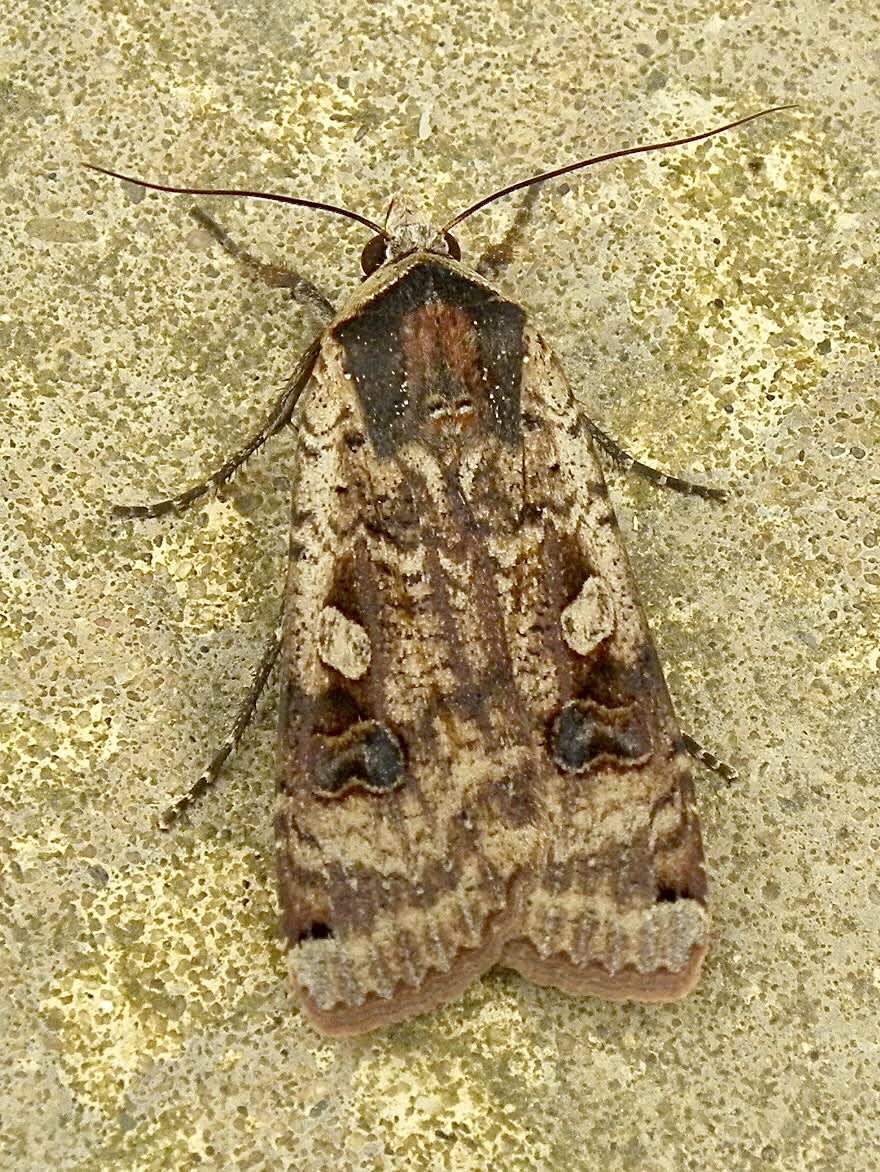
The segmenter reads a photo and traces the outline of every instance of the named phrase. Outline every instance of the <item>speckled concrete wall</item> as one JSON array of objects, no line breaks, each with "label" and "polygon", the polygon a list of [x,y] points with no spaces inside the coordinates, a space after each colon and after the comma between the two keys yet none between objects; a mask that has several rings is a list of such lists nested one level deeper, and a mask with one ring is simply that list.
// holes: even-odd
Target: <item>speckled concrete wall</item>
[{"label": "speckled concrete wall", "polygon": [[[878,592],[878,15],[862,2],[615,4],[246,2],[160,0],[146,5],[47,1],[6,6],[0,20],[0,366],[0,637],[2,641],[2,999],[0,1155],[4,1169],[131,1169],[848,1169],[875,1168],[878,1137],[877,938]],[[81,170],[85,158],[160,180],[264,186],[347,204],[376,219],[399,187],[444,217],[502,183],[591,152],[704,128],[780,100],[800,106],[701,146],[610,165],[545,190],[524,248],[502,283],[536,315],[594,418],[644,458],[734,490],[723,509],[616,477],[611,485],[683,725],[742,771],[737,785],[699,777],[716,935],[701,986],[681,1005],[648,1007],[575,1000],[495,972],[448,1009],[360,1041],[325,1042],[305,1026],[288,991],[276,924],[270,823],[273,717],[268,704],[218,790],[170,837],[155,830],[155,815],[192,780],[223,735],[276,613],[283,565],[291,435],[279,437],[222,498],[173,521],[118,522],[109,504],[149,499],[190,483],[234,448],[266,407],[314,328],[300,309],[241,275],[187,215],[188,200],[148,194]],[[269,260],[298,266],[337,300],[355,280],[363,234],[347,223],[267,205],[228,203],[214,209],[233,233]],[[510,201],[469,222],[460,238],[471,256],[506,227]]]}]

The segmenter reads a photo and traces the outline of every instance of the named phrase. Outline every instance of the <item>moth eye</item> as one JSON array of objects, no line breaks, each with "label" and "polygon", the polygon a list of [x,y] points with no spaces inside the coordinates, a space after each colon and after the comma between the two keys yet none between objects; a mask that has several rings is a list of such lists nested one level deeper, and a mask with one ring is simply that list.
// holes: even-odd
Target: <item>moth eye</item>
[{"label": "moth eye", "polygon": [[449,233],[444,233],[444,240],[447,246],[448,252],[451,258],[455,260],[461,260],[461,251],[458,241]]},{"label": "moth eye", "polygon": [[378,235],[370,240],[363,249],[361,256],[361,264],[364,275],[369,276],[374,272],[385,262],[387,253],[387,242],[385,237]]}]

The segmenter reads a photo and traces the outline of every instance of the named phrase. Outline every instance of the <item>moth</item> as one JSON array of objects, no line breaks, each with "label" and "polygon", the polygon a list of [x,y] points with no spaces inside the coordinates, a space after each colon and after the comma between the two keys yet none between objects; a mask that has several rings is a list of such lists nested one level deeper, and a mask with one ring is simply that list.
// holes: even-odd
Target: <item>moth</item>
[{"label": "moth", "polygon": [[[182,508],[228,480],[242,461],[289,421],[296,427],[289,561],[280,632],[270,643],[235,728],[205,774],[171,811],[172,817],[210,785],[244,729],[277,656],[281,677],[275,828],[280,898],[292,980],[304,1013],[326,1035],[355,1035],[447,1003],[495,964],[516,970],[531,981],[581,995],[656,1002],[683,997],[697,982],[709,939],[704,858],[688,753],[714,761],[680,733],[606,489],[598,446],[625,464],[634,463],[585,416],[555,356],[524,309],[463,261],[451,228],[496,198],[598,161],[703,139],[760,116],[754,115],[689,138],[612,152],[517,183],[480,201],[438,231],[393,200],[384,226],[332,205],[268,193],[168,187],[93,168],[144,187],[200,195],[250,195],[349,215],[375,232],[363,252],[364,281],[318,335],[259,433],[206,482],[158,504],[124,509],[128,516],[155,516]],[[653,471],[652,480],[711,498],[722,494]],[[303,294],[304,281],[262,266],[262,275]],[[253,267],[261,267],[213,226],[218,239]]]}]

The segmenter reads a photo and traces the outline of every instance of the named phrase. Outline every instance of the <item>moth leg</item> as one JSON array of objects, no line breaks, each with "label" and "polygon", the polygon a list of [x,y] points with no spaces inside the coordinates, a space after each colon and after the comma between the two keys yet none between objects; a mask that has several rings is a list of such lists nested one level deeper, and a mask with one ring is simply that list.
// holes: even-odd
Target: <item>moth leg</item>
[{"label": "moth leg", "polygon": [[722,489],[701,485],[660,471],[639,461],[619,445],[585,416],[581,416],[583,423],[597,445],[610,456],[614,463],[623,471],[636,473],[654,485],[670,489],[686,495],[694,495],[707,499],[723,502],[729,499],[729,493]]},{"label": "moth leg", "polygon": [[314,313],[320,323],[324,323],[335,314],[335,308],[330,300],[311,282],[296,272],[263,262],[231,238],[224,228],[206,212],[196,206],[189,210],[196,222],[210,234],[221,247],[252,275],[270,287],[288,289],[292,298]]},{"label": "moth leg", "polygon": [[528,187],[511,223],[501,241],[488,247],[481,255],[475,267],[478,274],[492,280],[513,260],[515,249],[522,237],[543,184],[538,183]]},{"label": "moth leg", "polygon": [[712,771],[718,773],[726,782],[731,782],[737,779],[739,775],[735,769],[701,746],[694,738],[687,734],[682,734],[682,741],[685,749],[691,756]]},{"label": "moth leg", "polygon": [[128,518],[152,518],[183,509],[211,491],[216,491],[230,480],[247,459],[266,443],[269,438],[284,427],[290,420],[300,395],[311,375],[320,348],[320,334],[303,356],[283,391],[269,412],[259,430],[236,452],[205,480],[175,496],[146,505],[118,505],[113,507],[114,516]]},{"label": "moth leg", "polygon": [[261,695],[278,656],[281,645],[281,628],[279,624],[266,646],[254,674],[251,685],[239,709],[231,730],[206,768],[188,791],[179,798],[160,815],[159,825],[162,830],[167,829],[197,800],[211,787],[215,784],[224,764],[237,747],[245,731],[253,718]]}]

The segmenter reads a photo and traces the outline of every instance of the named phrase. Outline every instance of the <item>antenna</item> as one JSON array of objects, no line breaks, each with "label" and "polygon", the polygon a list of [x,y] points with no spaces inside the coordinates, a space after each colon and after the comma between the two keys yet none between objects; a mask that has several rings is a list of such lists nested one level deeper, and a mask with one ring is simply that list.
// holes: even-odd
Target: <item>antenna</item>
[{"label": "antenna", "polygon": [[761,110],[714,129],[686,137],[646,145],[620,149],[556,168],[510,185],[482,199],[458,215],[443,227],[442,232],[446,233],[465,219],[494,201],[523,188],[583,169],[595,164],[618,158],[692,143],[720,134],[758,118],[778,111],[796,108],[794,104],[785,104]]},{"label": "antenna", "polygon": [[150,189],[169,193],[205,196],[222,196],[255,198],[330,212],[350,219],[366,226],[388,240],[389,235],[385,229],[372,221],[352,211],[333,205],[298,197],[249,190],[229,189],[206,189],[170,186],[149,182],[88,163],[82,165],[93,171]]}]

